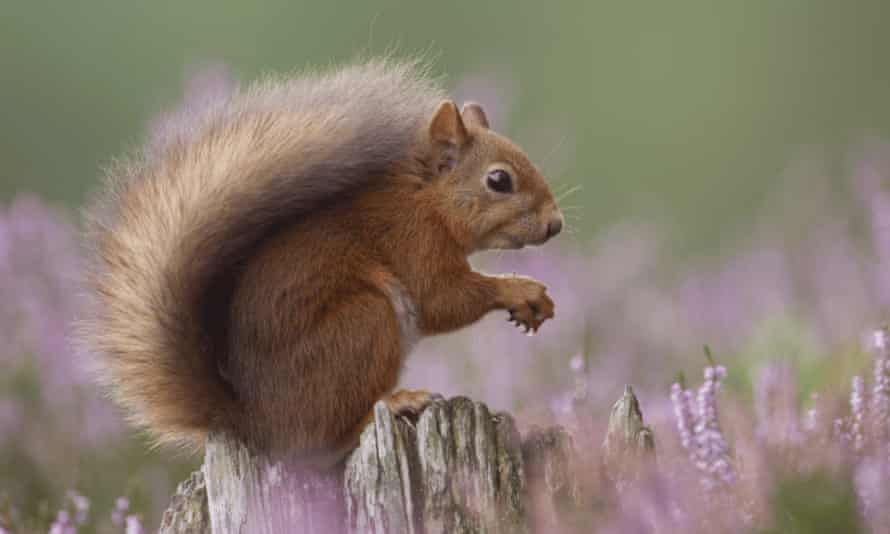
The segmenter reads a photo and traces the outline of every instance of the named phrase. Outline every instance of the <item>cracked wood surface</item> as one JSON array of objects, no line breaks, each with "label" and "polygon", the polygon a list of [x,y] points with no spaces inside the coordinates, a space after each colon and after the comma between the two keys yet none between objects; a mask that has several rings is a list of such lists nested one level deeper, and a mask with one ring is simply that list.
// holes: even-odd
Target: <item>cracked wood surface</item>
[{"label": "cracked wood surface", "polygon": [[[381,401],[375,407],[375,420],[364,430],[358,447],[340,468],[327,474],[311,473],[251,455],[244,446],[222,435],[212,435],[208,443],[203,468],[180,485],[162,521],[160,533],[227,533],[328,532],[349,534],[530,533],[558,529],[583,506],[576,474],[576,452],[572,437],[563,427],[533,428],[521,437],[510,414],[490,412],[484,404],[461,397],[435,401],[415,420],[393,415]],[[614,409],[603,452],[616,464],[610,472],[617,479],[631,479],[625,459],[652,451],[651,430],[642,425],[642,414],[629,387]]]}]

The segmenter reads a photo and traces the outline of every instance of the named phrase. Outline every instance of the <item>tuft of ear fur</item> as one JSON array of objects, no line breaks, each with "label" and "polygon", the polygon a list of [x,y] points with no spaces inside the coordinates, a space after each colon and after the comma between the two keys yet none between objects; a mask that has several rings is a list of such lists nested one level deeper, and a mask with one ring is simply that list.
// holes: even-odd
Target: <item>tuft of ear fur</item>
[{"label": "tuft of ear fur", "polygon": [[430,123],[429,131],[431,140],[438,143],[443,143],[455,146],[460,146],[464,144],[468,134],[460,114],[454,102],[450,100],[445,100],[440,104],[433,117]]},{"label": "tuft of ear fur", "polygon": [[439,106],[430,122],[429,133],[437,174],[441,175],[450,172],[456,166],[459,152],[468,139],[468,134],[461,115],[453,101],[445,100]]},{"label": "tuft of ear fur", "polygon": [[477,126],[488,130],[490,127],[486,114],[480,105],[475,102],[468,102],[464,104],[461,113],[462,117],[466,124]]}]

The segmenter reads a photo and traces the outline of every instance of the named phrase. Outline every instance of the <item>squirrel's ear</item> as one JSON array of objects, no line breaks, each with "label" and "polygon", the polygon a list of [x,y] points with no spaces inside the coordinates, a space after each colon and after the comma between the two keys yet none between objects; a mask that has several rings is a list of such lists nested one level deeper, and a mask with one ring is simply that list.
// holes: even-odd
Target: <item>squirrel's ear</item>
[{"label": "squirrel's ear", "polygon": [[466,102],[462,108],[461,114],[465,123],[477,126],[486,129],[490,128],[486,114],[480,105],[475,102]]},{"label": "squirrel's ear", "polygon": [[467,132],[461,116],[457,109],[456,105],[451,100],[445,100],[439,106],[430,123],[429,130],[430,137],[433,142],[446,144],[457,147],[463,145],[467,137]]},{"label": "squirrel's ear", "polygon": [[455,104],[447,99],[440,104],[430,123],[429,132],[433,153],[434,167],[436,175],[440,176],[449,172],[457,165],[459,153],[467,140],[468,134],[462,118]]}]

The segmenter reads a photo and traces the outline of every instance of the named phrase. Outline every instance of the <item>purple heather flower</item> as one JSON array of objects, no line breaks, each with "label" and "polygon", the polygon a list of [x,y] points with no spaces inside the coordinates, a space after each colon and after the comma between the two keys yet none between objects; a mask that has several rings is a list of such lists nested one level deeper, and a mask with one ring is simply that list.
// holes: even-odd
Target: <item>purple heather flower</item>
[{"label": "purple heather flower", "polygon": [[888,163],[888,147],[884,142],[867,143],[854,175],[860,199],[870,220],[872,245],[874,257],[870,263],[873,267],[871,281],[872,291],[876,296],[879,305],[885,310],[890,304],[890,270],[886,269],[890,262],[890,194],[886,189],[886,183]]},{"label": "purple heather flower", "polygon": [[805,413],[802,423],[803,428],[806,433],[811,436],[826,435],[827,433],[823,427],[824,423],[822,410],[820,406],[820,401],[821,397],[817,392],[810,395],[811,402],[811,406]]},{"label": "purple heather flower", "polygon": [[798,252],[798,261],[807,268],[799,270],[796,277],[798,286],[806,293],[807,305],[810,311],[808,319],[815,328],[815,333],[825,344],[834,345],[846,342],[859,331],[872,314],[871,310],[874,297],[868,282],[868,262],[860,251],[855,241],[849,238],[851,232],[845,219],[824,215],[817,234],[806,237],[804,245]]},{"label": "purple heather flower", "polygon": [[[107,442],[107,438],[121,432],[121,419],[95,388],[82,358],[75,356],[70,337],[70,327],[81,303],[77,295],[82,262],[75,228],[62,215],[32,196],[19,195],[4,209],[0,209],[0,309],[1,368],[14,375],[20,369],[34,370],[39,376],[38,402],[28,406],[20,396],[0,396],[0,436],[41,434],[47,440],[54,441],[50,434],[69,440],[64,446],[89,446]],[[57,425],[46,429],[38,421],[44,420],[39,412],[23,418],[21,413],[35,407],[53,413]],[[25,447],[38,463],[45,462],[39,456],[42,447]]]},{"label": "purple heather flower", "polygon": [[695,416],[693,410],[693,403],[692,392],[689,390],[684,390],[679,383],[673,383],[671,390],[671,400],[673,407],[678,430],[683,448],[691,453],[690,448],[692,444],[693,431],[695,423]]},{"label": "purple heather flower", "polygon": [[682,446],[688,451],[690,459],[701,474],[700,481],[704,489],[708,491],[731,485],[736,479],[735,471],[730,459],[729,447],[723,435],[719,422],[716,395],[726,374],[726,369],[722,366],[709,366],[704,369],[704,383],[699,387],[693,403],[692,391],[683,389],[679,384],[673,384],[671,391],[671,399]]},{"label": "purple heather flower", "polygon": [[832,432],[832,437],[843,449],[847,449],[853,446],[854,440],[850,430],[850,421],[844,418],[837,418],[833,421]]},{"label": "purple heather flower", "polygon": [[145,532],[140,519],[138,515],[128,515],[126,518],[126,525],[125,534],[143,534]]},{"label": "purple heather flower", "polygon": [[888,342],[886,329],[878,329],[873,334],[874,358],[874,382],[870,407],[871,413],[871,429],[875,443],[884,443],[890,431],[890,358],[888,358]]},{"label": "purple heather flower", "polygon": [[115,506],[111,514],[111,520],[113,525],[120,527],[124,525],[129,508],[129,500],[124,497],[118,497],[115,502]]},{"label": "purple heather flower", "polygon": [[582,354],[577,354],[570,359],[569,365],[574,379],[574,385],[571,397],[573,407],[582,406],[589,398],[589,392],[590,386],[584,358]]},{"label": "purple heather flower", "polygon": [[812,433],[817,431],[819,426],[819,412],[816,407],[812,407],[806,411],[805,416],[804,425],[804,429],[808,432]]},{"label": "purple heather flower", "polygon": [[788,289],[792,286],[786,253],[779,248],[764,246],[755,246],[717,268],[692,270],[676,290],[680,310],[685,312],[688,321],[692,326],[694,335],[700,336],[704,335],[722,345],[735,345],[766,317],[779,314],[788,308],[793,296]]},{"label": "purple heather flower", "polygon": [[866,412],[865,383],[861,376],[854,376],[852,380],[850,397],[851,417],[850,432],[853,442],[853,447],[855,451],[862,451],[865,445],[865,436]]},{"label": "purple heather flower", "polygon": [[799,418],[796,399],[798,390],[796,381],[797,371],[794,367],[786,362],[773,361],[761,369],[754,384],[755,411],[757,418],[757,426],[756,433],[759,439],[771,444],[786,444],[795,443],[800,439]]},{"label": "purple heather flower", "polygon": [[726,377],[726,369],[722,366],[709,366],[704,369],[704,382],[699,388],[696,396],[697,418],[694,429],[695,443],[695,464],[703,474],[701,481],[706,490],[714,489],[732,484],[735,480],[735,473],[732,465],[729,460],[729,448],[721,429],[718,415],[716,395],[721,386],[721,381]]},{"label": "purple heather flower", "polygon": [[890,527],[890,516],[885,505],[890,494],[887,481],[890,474],[886,460],[870,457],[864,459],[856,466],[853,479],[862,517],[871,529],[872,532],[887,532]]},{"label": "purple heather flower", "polygon": [[56,519],[51,525],[48,534],[76,534],[76,527],[72,525],[70,515],[68,511],[63,509],[58,512]]},{"label": "purple heather flower", "polygon": [[581,354],[577,354],[570,359],[570,367],[573,372],[579,373],[584,370],[584,359]]},{"label": "purple heather flower", "polygon": [[873,345],[875,349],[882,352],[882,356],[886,358],[886,351],[888,347],[888,334],[886,329],[878,329],[873,332]]}]

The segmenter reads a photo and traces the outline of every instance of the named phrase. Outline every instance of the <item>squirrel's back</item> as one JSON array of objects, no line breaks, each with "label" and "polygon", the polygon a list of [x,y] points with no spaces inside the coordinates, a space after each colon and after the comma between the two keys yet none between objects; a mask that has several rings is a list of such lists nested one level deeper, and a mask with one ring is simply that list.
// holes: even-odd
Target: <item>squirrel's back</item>
[{"label": "squirrel's back", "polygon": [[218,335],[211,308],[226,298],[218,293],[228,275],[266,238],[284,225],[341,195],[397,170],[416,156],[417,137],[443,97],[441,90],[414,64],[376,61],[325,72],[260,82],[245,89],[216,95],[171,115],[144,149],[112,166],[107,175],[107,189],[87,212],[93,259],[86,287],[93,300],[80,324],[80,339],[97,358],[100,378],[135,423],[150,430],[157,441],[199,445],[218,419],[238,412],[238,406],[220,372],[215,345]]}]

